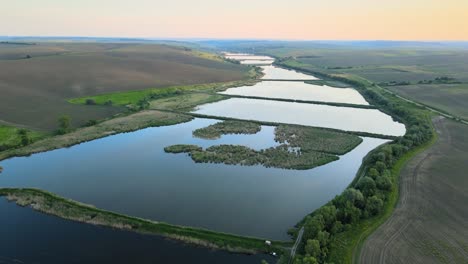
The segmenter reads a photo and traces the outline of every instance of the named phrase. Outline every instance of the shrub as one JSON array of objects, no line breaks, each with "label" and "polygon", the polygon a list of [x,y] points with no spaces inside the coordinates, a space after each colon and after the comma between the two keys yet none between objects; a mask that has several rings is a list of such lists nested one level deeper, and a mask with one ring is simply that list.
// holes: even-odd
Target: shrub
[{"label": "shrub", "polygon": [[381,190],[390,191],[392,188],[392,181],[386,176],[381,176],[376,180],[376,184],[377,188]]},{"label": "shrub", "polygon": [[86,99],[85,103],[87,104],[85,105],[96,105],[96,103],[94,99],[89,99],[91,98],[87,99]]},{"label": "shrub", "polygon": [[383,201],[379,198],[377,196],[373,196],[369,198],[366,204],[366,210],[369,214],[370,215],[375,215],[379,213],[382,210],[383,206]]},{"label": "shrub", "polygon": [[356,187],[362,192],[365,197],[368,197],[374,195],[376,191],[376,184],[374,180],[370,177],[366,176],[359,180]]}]

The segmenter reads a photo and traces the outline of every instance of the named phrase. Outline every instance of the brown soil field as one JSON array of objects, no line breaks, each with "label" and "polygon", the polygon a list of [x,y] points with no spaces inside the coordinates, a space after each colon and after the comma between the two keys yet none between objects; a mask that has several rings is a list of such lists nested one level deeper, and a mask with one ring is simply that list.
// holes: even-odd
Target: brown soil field
[{"label": "brown soil field", "polygon": [[[0,120],[41,130],[54,130],[57,126],[57,118],[64,114],[70,115],[74,126],[80,126],[90,119],[100,119],[111,116],[123,110],[122,108],[97,106],[71,105],[66,99],[112,92],[134,90],[179,85],[209,83],[239,80],[247,78],[248,67],[225,62],[212,56],[186,48],[152,44],[108,44],[90,43],[86,44],[68,43],[39,43],[35,45],[0,45]],[[31,59],[24,59],[26,54],[31,54]]]},{"label": "brown soil field", "polygon": [[445,119],[435,118],[434,124],[438,134],[438,140],[431,148],[419,154],[406,165],[400,177],[400,198],[392,216],[367,239],[361,250],[359,263],[468,263],[468,176],[466,172],[468,168],[468,126]]}]

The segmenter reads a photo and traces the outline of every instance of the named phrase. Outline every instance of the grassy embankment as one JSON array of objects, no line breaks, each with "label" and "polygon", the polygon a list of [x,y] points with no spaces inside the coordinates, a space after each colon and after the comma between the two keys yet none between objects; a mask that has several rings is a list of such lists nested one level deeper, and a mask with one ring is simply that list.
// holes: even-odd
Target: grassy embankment
[{"label": "grassy embankment", "polygon": [[244,81],[237,81],[221,83],[213,83],[196,85],[178,86],[172,86],[164,88],[153,88],[135,91],[131,91],[112,93],[69,99],[69,103],[76,104],[124,106],[132,110],[152,109],[181,110],[189,110],[196,105],[206,103],[227,99],[227,97],[214,93],[233,87],[253,84],[256,80],[246,80]]},{"label": "grassy embankment", "polygon": [[149,110],[140,112],[108,120],[93,126],[78,129],[70,133],[64,135],[60,135],[43,139],[21,148],[7,150],[0,153],[0,160],[15,156],[26,156],[32,154],[60,148],[67,147],[84,142],[111,135],[125,132],[129,132],[148,127],[153,127],[171,125],[189,121],[193,118],[187,115]]},{"label": "grassy embankment", "polygon": [[345,73],[327,73],[313,69],[304,64],[291,59],[280,61],[283,66],[309,73],[325,78],[336,79],[353,85],[367,100],[406,125],[407,129],[405,136],[397,139],[374,150],[366,156],[356,178],[343,193],[305,218],[297,226],[306,228],[299,250],[299,255],[294,259],[295,263],[324,263],[328,262],[341,263],[351,263],[353,259],[353,253],[357,251],[365,238],[391,214],[398,196],[398,181],[399,173],[403,165],[418,152],[430,146],[434,141],[434,134],[431,123],[431,114],[423,109],[386,92],[380,87],[361,77]]},{"label": "grassy embankment", "polygon": [[5,196],[8,200],[16,202],[19,206],[29,206],[38,211],[74,221],[132,231],[147,234],[161,235],[173,239],[210,248],[226,250],[232,252],[245,253],[270,252],[274,251],[281,252],[283,247],[289,245],[288,243],[273,241],[272,246],[267,246],[264,240],[256,238],[244,237],[194,228],[172,225],[160,222],[146,220],[115,213],[99,209],[89,205],[84,204],[60,197],[51,193],[35,189],[9,189],[5,188],[0,190],[0,196]]},{"label": "grassy embankment", "polygon": [[[210,147],[204,150],[198,146],[190,145],[175,145],[166,147],[165,151],[171,153],[188,153],[195,162],[212,163],[237,164],[249,166],[261,164],[266,167],[272,167],[290,169],[310,169],[330,162],[338,159],[337,155],[344,154],[353,149],[363,141],[360,137],[343,133],[329,131],[321,129],[307,127],[279,125],[275,130],[275,140],[282,145],[261,150],[254,150],[244,146],[232,145],[219,145]],[[239,121],[225,121],[201,129],[195,130],[193,134],[201,134],[205,136],[213,138],[228,133],[254,133],[258,132],[260,128],[258,124]]]},{"label": "grassy embankment", "polygon": [[256,99],[262,100],[277,101],[283,102],[302,103],[308,104],[325,105],[341,107],[349,107],[353,108],[370,109],[376,109],[377,107],[370,105],[354,104],[346,103],[330,102],[320,101],[306,100],[296,99],[274,98],[258,96],[238,95],[226,94],[222,94],[224,97],[229,98],[235,98]]}]

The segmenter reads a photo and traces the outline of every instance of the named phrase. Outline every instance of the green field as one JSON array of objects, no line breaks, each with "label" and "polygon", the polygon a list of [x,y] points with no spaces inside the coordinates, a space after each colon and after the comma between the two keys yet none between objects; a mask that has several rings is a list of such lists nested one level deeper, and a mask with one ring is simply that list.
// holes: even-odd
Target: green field
[{"label": "green field", "polygon": [[[39,43],[35,45],[0,45],[0,114],[0,120],[26,126],[31,129],[51,131],[57,129],[57,117],[66,114],[71,116],[73,127],[79,127],[89,120],[106,118],[126,110],[122,107],[94,105],[90,106],[68,103],[67,99],[113,92],[138,90],[171,86],[226,82],[246,79],[251,77],[250,67],[225,62],[216,56],[187,48],[164,45],[116,43],[105,44],[101,43]],[[23,59],[28,53],[32,58]]]},{"label": "green field", "polygon": [[464,84],[437,84],[394,86],[386,87],[390,90],[404,97],[412,99],[416,101],[444,111],[466,120],[468,119],[468,83]]},{"label": "green field", "polygon": [[[15,127],[0,125],[0,151],[6,150],[6,149],[18,147],[23,145],[21,133],[21,129]],[[32,142],[36,141],[46,136],[44,133],[34,131],[24,130],[26,134],[28,144]]]}]

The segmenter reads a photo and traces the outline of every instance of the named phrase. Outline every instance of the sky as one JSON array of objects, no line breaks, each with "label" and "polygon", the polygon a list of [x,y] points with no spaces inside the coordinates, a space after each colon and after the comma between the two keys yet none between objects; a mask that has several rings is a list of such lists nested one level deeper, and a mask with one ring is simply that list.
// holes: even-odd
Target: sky
[{"label": "sky", "polygon": [[468,0],[238,0],[58,0],[0,0],[0,35],[7,36],[78,36],[111,37],[174,38],[264,39],[317,40],[468,40]]}]

